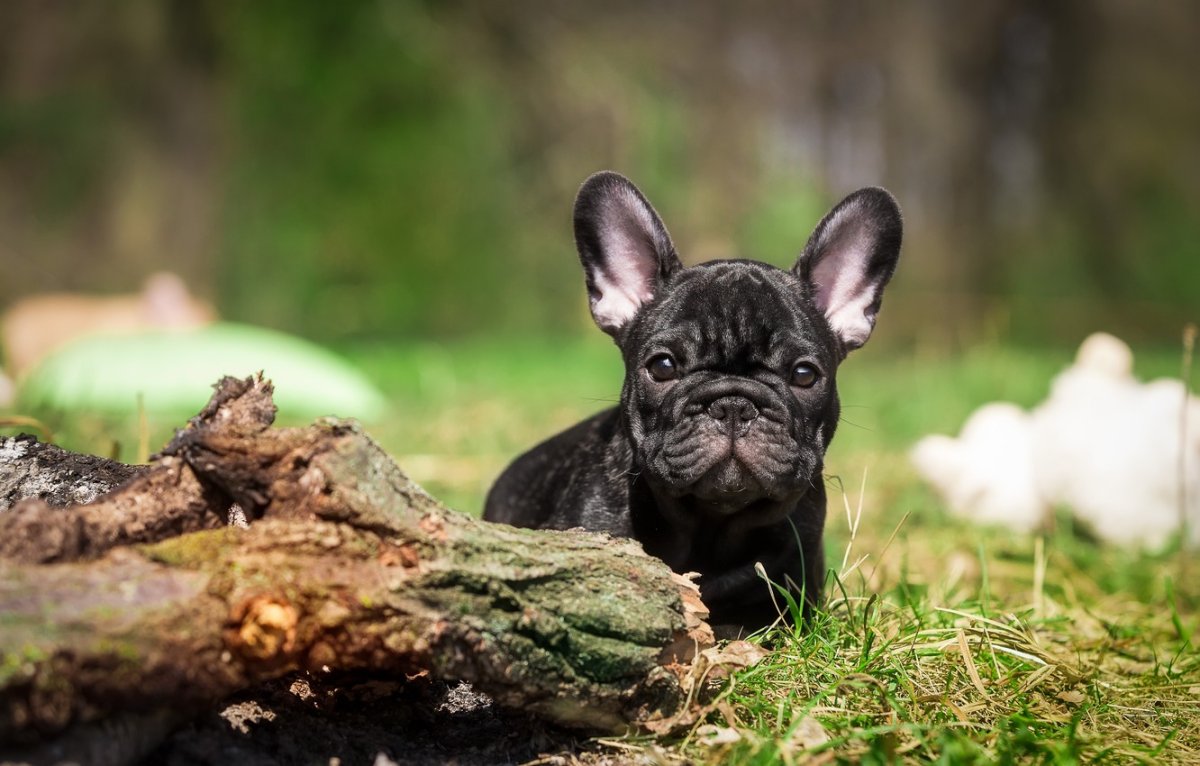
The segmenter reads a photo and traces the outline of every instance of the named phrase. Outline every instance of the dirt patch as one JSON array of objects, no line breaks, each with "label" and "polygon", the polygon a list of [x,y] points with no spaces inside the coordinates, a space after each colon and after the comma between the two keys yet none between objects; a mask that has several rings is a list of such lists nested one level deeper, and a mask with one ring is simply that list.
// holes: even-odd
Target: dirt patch
[{"label": "dirt patch", "polygon": [[526,715],[502,709],[464,683],[446,684],[421,678],[406,682],[380,681],[356,674],[324,679],[297,673],[234,698],[174,732],[161,746],[141,761],[141,765],[196,766],[201,764],[236,763],[245,766],[265,766],[283,763],[308,764],[378,764],[488,766],[528,763],[549,756],[548,763],[612,763],[571,732],[553,728]]}]

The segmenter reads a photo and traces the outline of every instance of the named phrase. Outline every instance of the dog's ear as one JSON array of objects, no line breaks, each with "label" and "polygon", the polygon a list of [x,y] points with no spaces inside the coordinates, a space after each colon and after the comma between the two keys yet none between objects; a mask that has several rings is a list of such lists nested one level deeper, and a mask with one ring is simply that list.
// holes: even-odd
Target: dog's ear
[{"label": "dog's ear", "polygon": [[651,300],[667,276],[682,267],[666,228],[648,201],[630,181],[617,173],[606,171],[592,175],[584,182],[576,198],[574,209],[574,226],[576,245],[585,273],[591,312],[599,328],[614,336],[632,319],[642,305]]},{"label": "dog's ear", "polygon": [[843,351],[848,352],[863,345],[871,334],[881,302],[883,289],[893,274],[899,255],[902,237],[902,219],[897,203],[888,191],[874,187],[857,190],[836,205],[818,224],[792,270],[805,282],[810,295],[843,345]]}]

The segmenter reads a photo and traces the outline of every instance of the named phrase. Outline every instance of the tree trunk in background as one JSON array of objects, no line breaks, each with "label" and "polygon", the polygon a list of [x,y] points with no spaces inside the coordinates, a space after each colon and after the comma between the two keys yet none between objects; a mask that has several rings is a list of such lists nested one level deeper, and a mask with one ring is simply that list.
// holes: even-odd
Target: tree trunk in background
[{"label": "tree trunk in background", "polygon": [[[658,202],[688,260],[736,253],[784,262],[802,244],[780,241],[781,252],[745,252],[747,236],[781,180],[829,202],[868,182],[892,187],[906,212],[906,261],[888,295],[890,319],[880,330],[972,340],[995,302],[1019,315],[1025,338],[1070,340],[1099,322],[1172,338],[1192,310],[1200,251],[1200,100],[1191,96],[1200,62],[1200,4],[1010,0],[751,4],[612,4],[599,13],[589,1],[425,4],[408,0],[284,9],[262,4],[163,3],[133,0],[114,10],[31,1],[0,4],[0,303],[45,289],[130,290],[152,269],[174,268],[205,298],[219,284],[221,305],[235,317],[332,340],[543,329],[581,305],[570,255],[569,203],[583,177],[607,165],[634,177]],[[276,290],[258,291],[261,282],[284,272],[291,280]],[[466,306],[480,306],[489,320],[484,327]]]},{"label": "tree trunk in background", "polygon": [[210,4],[131,0],[106,9],[41,2],[5,3],[0,10],[0,209],[0,307],[31,293],[66,290],[130,292],[149,274],[167,268],[183,276],[195,293],[211,298],[221,223],[228,115],[223,112],[218,13]]}]

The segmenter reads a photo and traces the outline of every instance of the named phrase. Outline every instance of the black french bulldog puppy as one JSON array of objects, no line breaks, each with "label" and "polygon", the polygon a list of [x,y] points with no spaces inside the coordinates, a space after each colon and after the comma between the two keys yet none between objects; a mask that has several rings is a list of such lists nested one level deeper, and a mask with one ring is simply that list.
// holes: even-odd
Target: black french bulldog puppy
[{"label": "black french bulldog puppy", "polygon": [[528,451],[506,469],[488,495],[484,519],[532,528],[583,528],[636,539],[677,572],[699,572],[701,593],[714,625],[754,630],[780,616],[767,583],[755,571],[759,562],[772,582],[790,589],[807,612],[819,601],[825,572],[822,539],[826,508],[822,460],[840,417],[834,374],[847,353],[867,341],[902,245],[901,214],[891,194],[877,187],[850,194],[820,221],[791,271],[748,260],[713,261],[685,269],[659,216],[638,189],[622,175],[602,171],[584,182],[574,207],[575,236],[595,322],[617,342],[627,368],[619,406],[600,413]]}]

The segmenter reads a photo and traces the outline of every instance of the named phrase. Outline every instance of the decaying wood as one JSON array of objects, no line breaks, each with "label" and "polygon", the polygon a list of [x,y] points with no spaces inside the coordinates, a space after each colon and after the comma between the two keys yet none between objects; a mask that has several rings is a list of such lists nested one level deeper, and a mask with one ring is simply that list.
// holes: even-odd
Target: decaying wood
[{"label": "decaying wood", "polygon": [[[123,714],[196,710],[257,683],[300,668],[317,673],[364,668],[388,675],[426,672],[437,678],[467,680],[502,704],[528,709],[556,722],[603,732],[677,715],[686,698],[676,671],[691,653],[711,640],[695,590],[634,544],[585,533],[537,532],[490,524],[448,510],[413,483],[354,423],[330,420],[302,429],[274,429],[269,382],[225,379],[204,411],[187,425],[148,469],[136,471],[126,485],[92,503],[61,509],[27,499],[0,516],[0,742],[28,744]],[[248,529],[220,526],[234,502],[253,520]]]},{"label": "decaying wood", "polygon": [[91,502],[114,489],[144,470],[145,466],[131,466],[112,460],[69,452],[53,445],[40,442],[31,435],[0,438],[0,512],[6,511],[20,500],[37,499],[55,508]]}]

